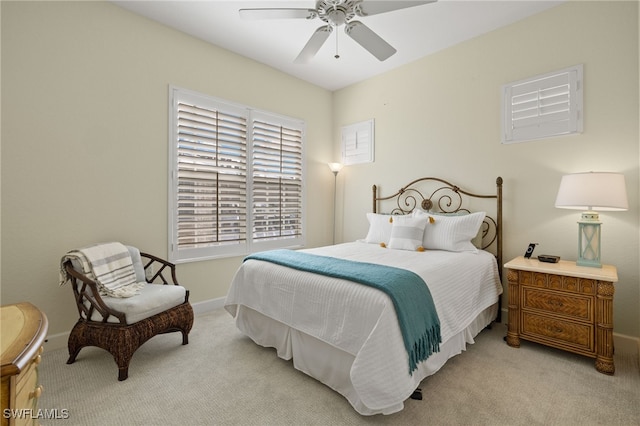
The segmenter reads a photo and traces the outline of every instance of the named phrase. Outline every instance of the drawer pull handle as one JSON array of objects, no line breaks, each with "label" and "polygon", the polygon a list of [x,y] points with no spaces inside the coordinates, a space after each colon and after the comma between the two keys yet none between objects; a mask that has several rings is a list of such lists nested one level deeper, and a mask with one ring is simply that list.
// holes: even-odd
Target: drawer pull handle
[{"label": "drawer pull handle", "polygon": [[550,305],[559,307],[563,307],[563,302],[558,300],[550,299],[548,301],[549,306]]},{"label": "drawer pull handle", "polygon": [[43,387],[44,386],[40,385],[33,390],[35,391],[30,392],[29,395],[29,399],[38,398],[40,397],[43,391]]}]

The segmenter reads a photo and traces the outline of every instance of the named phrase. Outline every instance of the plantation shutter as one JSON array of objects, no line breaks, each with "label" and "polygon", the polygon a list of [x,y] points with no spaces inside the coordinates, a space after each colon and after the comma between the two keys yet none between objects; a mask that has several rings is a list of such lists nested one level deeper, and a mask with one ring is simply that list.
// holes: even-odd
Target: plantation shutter
[{"label": "plantation shutter", "polygon": [[361,163],[374,162],[374,119],[342,127],[342,162],[346,165],[351,165]]},{"label": "plantation shutter", "polygon": [[303,168],[304,122],[299,120],[261,111],[184,89],[170,87],[169,144],[169,259],[173,262],[183,262],[225,257],[246,255],[252,252],[277,248],[295,248],[304,246],[304,201]]},{"label": "plantation shutter", "polygon": [[270,116],[265,114],[254,114],[252,130],[252,200],[253,204],[252,215],[253,225],[252,234],[253,244],[273,240],[301,240],[303,231],[303,128],[301,123]]},{"label": "plantation shutter", "polygon": [[510,84],[503,87],[503,143],[509,143],[580,132],[582,131],[582,65]]},{"label": "plantation shutter", "polygon": [[175,198],[174,231],[173,252],[182,252],[179,258],[190,252],[186,257],[215,255],[219,247],[242,246],[243,252],[247,236],[247,154],[246,150],[247,122],[246,113],[243,109],[206,99],[202,99],[182,93],[176,100],[176,140]]}]

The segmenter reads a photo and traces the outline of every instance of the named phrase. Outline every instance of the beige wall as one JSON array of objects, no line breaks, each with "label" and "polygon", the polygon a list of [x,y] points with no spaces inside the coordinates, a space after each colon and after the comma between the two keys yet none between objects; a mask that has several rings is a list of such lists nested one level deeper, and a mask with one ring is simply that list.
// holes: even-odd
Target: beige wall
[{"label": "beige wall", "polygon": [[[496,175],[504,177],[504,260],[523,254],[528,242],[539,242],[536,254],[556,254],[565,259],[575,259],[577,255],[577,229],[578,211],[555,209],[554,202],[561,176],[567,173],[595,170],[623,172],[626,177],[630,207],[628,212],[600,213],[603,222],[602,253],[603,262],[617,265],[620,281],[616,288],[614,320],[615,332],[640,337],[639,231],[638,6],[636,2],[572,2],[440,52],[393,71],[334,93],[334,140],[339,153],[340,126],[375,118],[376,163],[346,167],[339,176],[343,222],[339,224],[338,234],[344,242],[366,236],[365,213],[371,209],[371,184],[381,184],[383,194],[389,195],[413,179],[424,176],[438,176],[469,187],[474,192],[493,192]],[[500,88],[504,83],[584,63],[584,132],[580,135],[509,145],[500,145]]]},{"label": "beige wall", "polygon": [[[167,257],[168,84],[172,84],[269,111],[307,120],[307,189],[311,195],[307,202],[308,244],[316,246],[331,243],[332,227],[333,177],[326,164],[332,158],[331,133],[332,93],[137,16],[107,2],[2,2],[2,274],[1,304],[28,300],[45,311],[50,320],[50,335],[69,331],[77,318],[70,288],[57,286],[59,257],[72,248],[104,240],[118,240]],[[197,302],[224,297],[241,258],[178,265],[178,276],[191,292],[191,301]]]},{"label": "beige wall", "polygon": [[[338,158],[340,126],[371,118],[376,118],[376,163],[347,167],[339,175],[338,238],[345,241],[360,238],[367,232],[363,214],[371,209],[370,188],[374,182],[391,191],[415,177],[429,174],[473,184],[473,191],[492,191],[497,174],[505,178],[505,258],[520,255],[529,241],[541,243],[537,251],[575,259],[578,212],[554,209],[553,203],[561,174],[587,170],[619,170],[626,174],[631,210],[625,213],[603,213],[603,261],[618,265],[620,278],[615,301],[615,332],[640,337],[639,221],[638,13],[636,4],[577,3],[565,5],[333,94],[130,13],[108,3],[82,2],[0,2],[1,6],[2,78],[1,260],[1,304],[27,300],[42,308],[50,318],[50,334],[68,332],[77,317],[69,289],[57,287],[58,258],[71,248],[106,239],[119,240],[165,256],[167,251],[167,96],[169,83],[302,119],[307,121],[308,203],[309,247],[331,243],[333,179],[325,163]],[[582,135],[507,146],[499,144],[499,86],[507,82],[580,63],[585,64],[585,131]],[[178,273],[196,303],[224,296],[240,258],[178,265]]]}]

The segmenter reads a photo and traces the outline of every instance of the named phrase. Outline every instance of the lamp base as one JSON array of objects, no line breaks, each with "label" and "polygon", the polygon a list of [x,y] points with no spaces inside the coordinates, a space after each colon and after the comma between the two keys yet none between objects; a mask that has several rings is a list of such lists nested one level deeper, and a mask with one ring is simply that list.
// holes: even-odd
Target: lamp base
[{"label": "lamp base", "polygon": [[581,220],[578,222],[579,228],[579,239],[578,244],[579,248],[578,257],[576,264],[582,266],[601,268],[601,224],[598,213],[593,211],[582,212]]},{"label": "lamp base", "polygon": [[598,260],[593,260],[581,258],[579,258],[576,262],[577,266],[582,266],[591,267],[602,268],[602,263]]}]

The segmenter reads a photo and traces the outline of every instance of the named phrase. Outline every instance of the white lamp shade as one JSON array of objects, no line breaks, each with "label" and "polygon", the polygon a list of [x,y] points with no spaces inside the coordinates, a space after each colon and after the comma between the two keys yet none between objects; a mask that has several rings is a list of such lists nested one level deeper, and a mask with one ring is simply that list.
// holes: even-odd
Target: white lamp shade
[{"label": "white lamp shade", "polygon": [[562,178],[555,203],[555,207],[560,208],[583,210],[612,211],[621,211],[628,210],[628,204],[625,180],[623,175],[618,173],[600,172],[588,172],[565,175]]},{"label": "white lamp shade", "polygon": [[339,163],[328,163],[328,165],[330,169],[333,173],[337,173],[341,171],[343,167],[343,164]]}]

